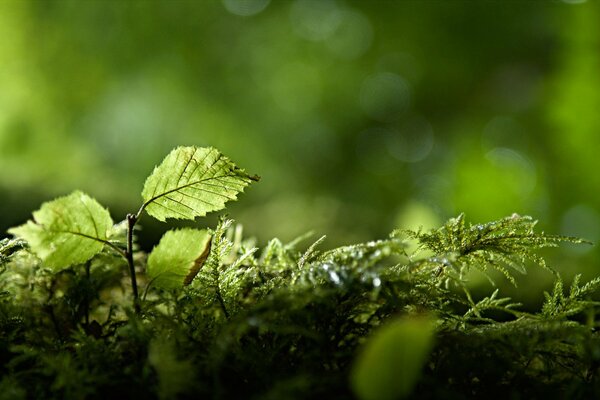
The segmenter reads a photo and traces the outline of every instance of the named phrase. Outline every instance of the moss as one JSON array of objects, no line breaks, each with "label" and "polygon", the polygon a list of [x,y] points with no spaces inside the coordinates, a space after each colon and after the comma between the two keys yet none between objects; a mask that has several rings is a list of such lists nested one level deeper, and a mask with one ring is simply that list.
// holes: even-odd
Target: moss
[{"label": "moss", "polygon": [[[548,268],[536,250],[574,239],[537,233],[533,219],[516,215],[484,225],[468,225],[461,216],[430,232],[393,232],[387,239],[321,251],[323,238],[301,250],[301,240],[286,244],[274,238],[262,251],[256,249],[253,240],[242,238],[241,229],[225,218],[211,231],[212,247],[206,262],[190,285],[170,290],[148,285],[140,301],[140,313],[132,309],[124,260],[107,250],[94,257],[84,269],[77,265],[56,273],[47,269],[22,242],[3,241],[0,283],[0,351],[3,394],[17,398],[104,398],[107,394],[143,398],[254,398],[259,399],[354,398],[349,381],[357,353],[376,328],[399,316],[430,314],[435,320],[435,344],[410,396],[417,398],[464,398],[502,395],[511,398],[537,398],[546,397],[591,398],[599,395],[600,341],[596,333],[595,310],[598,304],[590,299],[600,285],[600,278],[583,284],[577,278],[567,291],[557,273],[555,285],[538,312],[527,312],[492,288],[487,296],[475,299],[467,286],[468,271],[499,269],[514,283],[520,273],[537,265]],[[139,251],[134,256],[143,271],[146,255]],[[409,241],[417,241],[416,252],[407,254]],[[149,282],[143,273],[139,274],[142,289]]]}]

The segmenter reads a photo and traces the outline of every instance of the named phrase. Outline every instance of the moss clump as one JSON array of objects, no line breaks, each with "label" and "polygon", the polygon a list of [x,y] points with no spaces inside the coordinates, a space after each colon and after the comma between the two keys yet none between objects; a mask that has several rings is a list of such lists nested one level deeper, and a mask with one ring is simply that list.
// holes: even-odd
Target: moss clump
[{"label": "moss clump", "polygon": [[[431,232],[394,231],[387,239],[320,251],[322,239],[300,251],[300,241],[284,244],[275,238],[260,252],[230,220],[222,219],[211,233],[211,250],[190,285],[174,289],[157,288],[140,272],[139,313],[131,304],[124,259],[109,247],[86,263],[54,272],[33,255],[23,241],[7,240],[1,241],[0,310],[0,397],[59,399],[104,398],[108,395],[144,398],[251,398],[262,399],[355,398],[350,381],[358,354],[379,327],[399,317],[428,316],[435,338],[424,367],[407,365],[418,369],[410,393],[415,398],[466,398],[487,396],[593,398],[600,395],[598,376],[600,349],[594,313],[598,304],[590,298],[600,287],[600,277],[582,285],[578,277],[566,291],[560,276],[538,312],[525,311],[509,299],[500,297],[497,289],[482,298],[474,298],[467,284],[468,272],[474,268],[486,274],[493,269],[501,271],[511,282],[533,264],[549,269],[536,251],[563,241],[582,242],[577,239],[537,233],[533,219],[516,215],[484,225],[467,225],[462,215]],[[138,251],[134,255],[138,272],[144,271],[146,254]],[[418,242],[417,252],[408,255],[406,248],[409,240]]]}]

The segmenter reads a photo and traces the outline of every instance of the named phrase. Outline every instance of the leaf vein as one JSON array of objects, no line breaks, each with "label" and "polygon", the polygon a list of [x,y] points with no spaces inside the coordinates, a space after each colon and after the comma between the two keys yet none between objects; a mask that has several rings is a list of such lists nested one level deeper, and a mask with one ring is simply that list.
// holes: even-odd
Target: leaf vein
[{"label": "leaf vein", "polygon": [[[187,162],[183,168],[181,172],[177,181],[176,185],[178,185],[186,171],[189,165],[192,161],[196,161],[195,158],[195,156],[197,152],[197,148],[194,148],[192,155],[189,158]],[[192,175],[193,174],[190,174],[190,178]],[[194,170],[195,171],[196,167]]]}]

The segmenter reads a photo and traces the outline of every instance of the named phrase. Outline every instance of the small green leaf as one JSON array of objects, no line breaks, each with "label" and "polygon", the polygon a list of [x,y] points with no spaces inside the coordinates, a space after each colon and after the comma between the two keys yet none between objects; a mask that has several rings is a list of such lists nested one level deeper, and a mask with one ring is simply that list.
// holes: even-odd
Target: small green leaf
[{"label": "small green leaf", "polygon": [[100,252],[108,239],[108,231],[112,228],[113,222],[107,209],[103,208],[96,200],[79,191],[75,191],[69,195],[42,204],[41,208],[33,213],[33,219],[20,226],[11,228],[8,232],[27,241],[35,254],[42,259],[47,266],[59,270],[75,264],[84,263]]},{"label": "small green leaf", "polygon": [[189,219],[205,215],[209,212],[223,209],[227,201],[236,200],[239,193],[253,180],[258,180],[258,177],[250,176],[243,170],[239,168],[217,150],[213,148],[179,147],[171,152],[146,180],[142,193],[144,204],[142,208],[146,210],[148,214],[161,221],[165,221],[166,218]]},{"label": "small green leaf", "polygon": [[402,398],[410,395],[419,378],[423,367],[432,349],[434,336],[434,323],[430,318],[419,317],[398,320],[383,326],[368,340],[355,362],[351,376],[352,389],[360,400],[392,400]]},{"label": "small green leaf", "polygon": [[183,229],[167,231],[149,255],[147,265],[147,274],[152,280],[152,284],[161,288],[170,289],[182,287],[185,284],[189,284],[198,272],[206,260],[210,251],[211,241],[211,237],[206,230],[200,230],[189,228],[183,228]]}]

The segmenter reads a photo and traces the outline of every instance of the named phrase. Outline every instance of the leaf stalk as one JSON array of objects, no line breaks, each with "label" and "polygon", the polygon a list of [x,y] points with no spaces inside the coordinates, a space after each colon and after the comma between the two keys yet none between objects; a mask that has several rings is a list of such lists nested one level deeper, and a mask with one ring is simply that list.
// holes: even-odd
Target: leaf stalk
[{"label": "leaf stalk", "polygon": [[127,220],[128,224],[127,231],[127,248],[125,253],[127,261],[129,266],[132,289],[133,294],[133,298],[134,308],[137,315],[141,312],[140,308],[138,292],[136,276],[135,267],[133,257],[133,233],[134,227],[139,217],[139,214],[127,214]]}]

